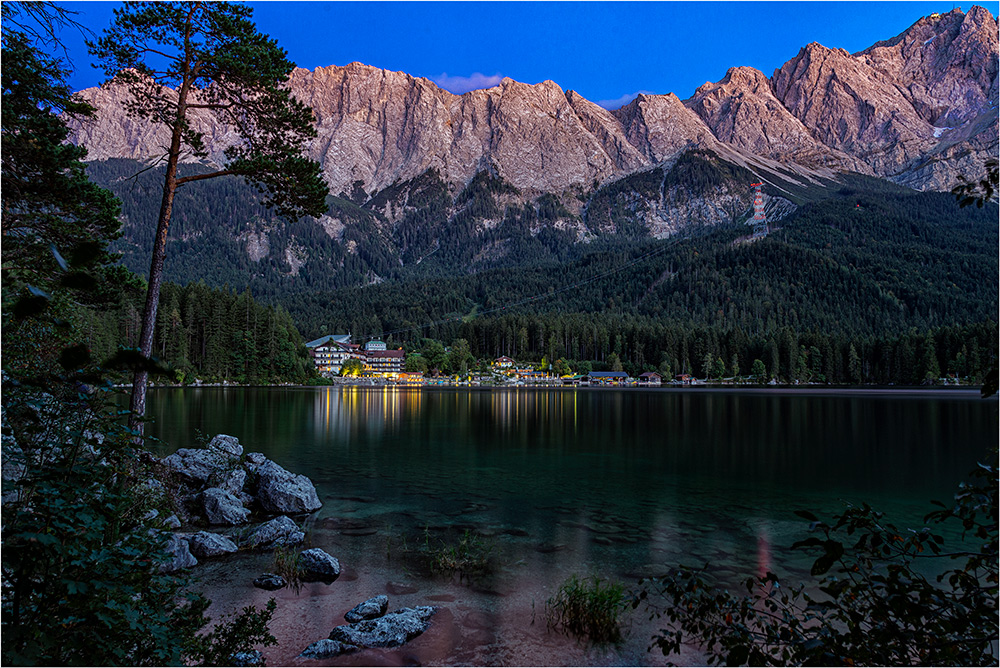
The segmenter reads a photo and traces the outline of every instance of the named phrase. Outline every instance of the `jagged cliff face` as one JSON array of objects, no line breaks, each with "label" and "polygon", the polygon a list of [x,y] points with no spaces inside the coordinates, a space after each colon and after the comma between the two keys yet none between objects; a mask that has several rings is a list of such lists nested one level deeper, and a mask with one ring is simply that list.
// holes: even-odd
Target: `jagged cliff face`
[{"label": "jagged cliff face", "polygon": [[[580,193],[656,167],[670,167],[686,150],[707,149],[764,177],[779,164],[796,173],[851,171],[883,177],[920,189],[949,189],[959,173],[975,175],[987,156],[997,154],[997,21],[987,10],[975,6],[965,15],[960,10],[922,19],[900,35],[855,54],[810,43],[769,78],[753,68],[735,67],[721,81],[703,85],[684,102],[673,95],[641,95],[625,107],[611,113],[550,81],[529,85],[505,79],[497,86],[456,96],[423,79],[359,64],[294,71],[289,84],[296,97],[313,108],[319,132],[308,153],[321,163],[332,193],[346,193],[360,203],[391,186],[433,171],[457,193],[478,173],[488,171],[518,189],[521,202],[552,192],[578,214]],[[73,140],[88,147],[90,160],[122,157],[146,161],[157,156],[166,142],[165,131],[128,118],[122,106],[124,91],[109,88],[84,90],[81,95],[98,108],[97,120],[74,126]],[[204,115],[192,122],[208,136],[209,160],[221,161],[222,151],[236,135]]]},{"label": "jagged cliff face", "polygon": [[[644,95],[612,113],[549,81],[530,86],[506,78],[496,87],[456,96],[423,79],[359,64],[294,71],[290,84],[295,96],[313,108],[319,132],[309,151],[321,164],[333,192],[351,192],[356,181],[370,194],[435,168],[447,182],[462,186],[480,171],[488,169],[527,194],[556,193],[614,179],[676,159],[683,151],[698,148],[802,166],[883,176],[922,189],[949,189],[958,173],[972,173],[997,146],[997,21],[987,10],[974,6],[967,15],[957,9],[945,15],[922,18],[903,34],[854,55],[812,43],[768,77],[751,67],[732,67],[722,81],[704,84],[683,104],[675,95]],[[97,121],[76,127],[73,139],[88,146],[91,159],[154,157],[165,142],[165,132],[127,118],[121,106],[123,91],[90,88],[81,94],[99,109]],[[233,134],[206,117],[194,122],[209,137],[210,159],[218,159]]]},{"label": "jagged cliff face", "polygon": [[770,82],[776,98],[824,144],[856,157],[872,167],[873,173],[919,189],[949,189],[959,173],[977,173],[986,158],[997,153],[997,21],[987,10],[974,6],[967,15],[957,9],[945,15],[926,17],[895,38],[853,55],[813,43],[803,48],[798,55],[776,71]]}]

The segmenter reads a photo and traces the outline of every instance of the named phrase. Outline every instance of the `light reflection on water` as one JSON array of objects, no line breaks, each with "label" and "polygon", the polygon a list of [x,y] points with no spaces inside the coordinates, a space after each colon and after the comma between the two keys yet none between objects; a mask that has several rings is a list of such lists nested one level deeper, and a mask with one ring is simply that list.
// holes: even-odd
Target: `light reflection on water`
[{"label": "light reflection on water", "polygon": [[[356,567],[358,581],[377,594],[387,581],[399,579],[398,564],[382,555],[394,536],[410,534],[416,541],[426,529],[442,539],[469,528],[491,538],[504,558],[503,576],[484,586],[489,594],[455,583],[422,581],[420,594],[395,598],[398,604],[421,604],[431,591],[457,597],[451,608],[458,640],[437,640],[444,648],[422,656],[428,662],[519,663],[603,662],[580,654],[524,625],[530,609],[545,600],[569,573],[597,573],[629,581],[679,563],[708,565],[727,582],[771,569],[803,575],[809,560],[786,550],[807,528],[792,511],[837,512],[845,501],[868,501],[891,512],[900,524],[919,524],[931,498],[947,499],[958,482],[998,439],[996,401],[981,401],[975,392],[884,393],[679,390],[336,388],[212,388],[152,391],[149,401],[154,433],[170,448],[191,446],[195,432],[235,434],[248,451],[261,451],[290,470],[311,476],[325,504],[312,520],[311,541]],[[490,642],[466,648],[474,633],[461,622],[461,607],[488,611],[500,626]],[[637,622],[636,639],[611,661],[642,662],[649,630]],[[350,538],[338,523],[346,519],[376,534]],[[324,596],[353,596],[352,583],[338,582]],[[260,594],[244,589],[245,597],[230,602],[242,604]],[[246,570],[266,568],[242,556]],[[286,663],[290,657],[278,654],[271,663]],[[529,649],[510,650],[519,641]]]}]

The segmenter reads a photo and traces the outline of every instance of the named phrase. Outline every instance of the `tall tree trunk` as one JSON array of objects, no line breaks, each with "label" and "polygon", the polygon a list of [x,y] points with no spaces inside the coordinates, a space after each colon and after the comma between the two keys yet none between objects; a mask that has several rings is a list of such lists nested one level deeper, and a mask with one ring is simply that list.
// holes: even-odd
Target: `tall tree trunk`
[{"label": "tall tree trunk", "polygon": [[[146,299],[144,307],[139,347],[142,357],[147,360],[151,357],[162,280],[168,230],[171,218],[173,201],[177,186],[177,170],[181,149],[182,133],[187,109],[186,100],[191,85],[186,79],[179,90],[177,112],[174,122],[156,234],[154,239]],[[141,443],[146,409],[146,392],[149,373],[147,368],[138,368],[134,374],[130,405],[129,428],[137,434],[136,441]]]},{"label": "tall tree trunk", "polygon": [[[151,357],[161,287],[167,237],[176,187],[176,174],[179,154],[180,133],[178,129],[174,134],[168,164],[153,250],[139,344],[139,349],[143,358],[147,359]],[[146,404],[146,392],[149,373],[146,368],[139,368],[134,373],[130,407],[129,427],[142,437]]]}]

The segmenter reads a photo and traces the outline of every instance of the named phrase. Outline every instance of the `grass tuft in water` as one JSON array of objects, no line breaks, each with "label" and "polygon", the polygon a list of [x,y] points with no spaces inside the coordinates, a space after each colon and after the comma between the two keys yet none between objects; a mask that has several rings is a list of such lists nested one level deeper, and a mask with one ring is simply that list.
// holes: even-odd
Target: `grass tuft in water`
[{"label": "grass tuft in water", "polygon": [[546,602],[546,616],[548,627],[599,644],[620,644],[623,640],[623,617],[628,605],[625,587],[620,583],[595,576],[584,578],[573,575],[564,581],[555,595]]},{"label": "grass tuft in water", "polygon": [[302,576],[304,572],[301,565],[301,557],[299,551],[293,547],[278,547],[274,553],[274,563],[273,572],[285,579],[289,587],[293,589],[296,594],[300,592],[303,586]]},{"label": "grass tuft in water", "polygon": [[487,575],[493,571],[492,554],[492,547],[481,537],[467,529],[456,543],[443,543],[433,548],[427,539],[424,545],[432,572],[451,574],[457,573],[461,577],[477,577]]}]

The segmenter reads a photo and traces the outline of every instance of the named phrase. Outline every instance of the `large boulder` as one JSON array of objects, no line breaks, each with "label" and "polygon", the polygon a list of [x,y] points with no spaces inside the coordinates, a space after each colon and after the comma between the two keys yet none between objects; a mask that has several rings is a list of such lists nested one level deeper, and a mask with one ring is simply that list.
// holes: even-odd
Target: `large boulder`
[{"label": "large boulder", "polygon": [[299,565],[301,572],[300,579],[304,582],[323,582],[330,584],[340,576],[341,568],[338,560],[319,548],[314,548],[300,552]]},{"label": "large boulder", "polygon": [[345,619],[350,623],[354,623],[377,618],[384,616],[387,610],[388,604],[388,597],[385,595],[380,595],[369,599],[357,605],[344,615]]},{"label": "large boulder", "polygon": [[240,457],[243,453],[243,448],[236,437],[222,434],[218,434],[207,444],[207,449],[227,454],[234,457]]},{"label": "large boulder", "polygon": [[228,471],[235,470],[239,465],[239,458],[228,453],[217,450],[180,448],[174,453],[166,457],[162,461],[167,467],[185,482],[194,486],[199,489],[205,486],[213,475],[223,475]]},{"label": "large boulder", "polygon": [[240,543],[242,547],[261,549],[270,549],[281,546],[296,545],[303,542],[305,534],[291,519],[285,516],[279,516],[250,530],[241,538]]},{"label": "large boulder", "polygon": [[318,509],[322,506],[312,482],[306,476],[293,474],[274,462],[267,460],[256,469],[257,481],[257,500],[265,511],[277,513],[307,513]]},{"label": "large boulder", "polygon": [[200,488],[208,484],[211,478],[222,479],[229,473],[240,469],[240,457],[244,451],[236,438],[228,435],[216,435],[204,449],[181,448],[161,461],[188,484],[193,484]]},{"label": "large boulder", "polygon": [[238,667],[253,667],[265,665],[262,653],[258,650],[242,651],[232,654],[230,658],[230,665]]},{"label": "large boulder", "polygon": [[247,479],[247,473],[243,468],[230,470],[214,473],[209,477],[208,484],[212,487],[217,487],[235,496],[240,497],[242,496],[244,486]]},{"label": "large boulder", "polygon": [[169,560],[160,566],[160,571],[169,573],[186,568],[192,567],[198,564],[198,560],[191,553],[187,537],[179,534],[175,534],[170,537],[165,547],[165,550],[169,556]]},{"label": "large boulder", "polygon": [[254,474],[258,468],[269,460],[267,458],[263,453],[256,452],[246,453],[244,460],[244,466],[246,470]]},{"label": "large boulder", "polygon": [[240,499],[228,492],[218,488],[208,488],[200,495],[200,499],[204,516],[210,524],[232,526],[246,523],[249,519],[250,511],[244,507]]},{"label": "large boulder", "polygon": [[392,647],[399,646],[426,631],[430,624],[430,619],[437,611],[437,607],[422,606],[411,608],[405,608],[385,615],[379,618],[361,621],[353,624],[335,627],[328,638],[349,645],[361,647]]},{"label": "large boulder", "polygon": [[201,558],[209,558],[237,552],[238,548],[236,544],[226,536],[205,531],[201,531],[194,534],[189,535],[187,539],[191,553],[196,557]]}]

